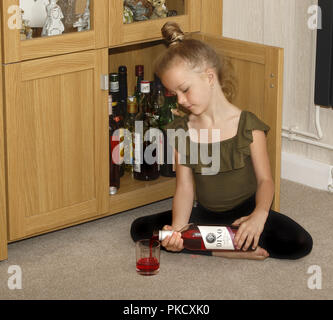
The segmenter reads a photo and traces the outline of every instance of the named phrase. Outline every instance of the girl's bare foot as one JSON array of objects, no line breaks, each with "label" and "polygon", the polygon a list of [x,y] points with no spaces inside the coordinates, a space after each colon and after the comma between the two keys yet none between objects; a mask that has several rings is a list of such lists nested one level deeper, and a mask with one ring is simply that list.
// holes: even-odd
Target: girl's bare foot
[{"label": "girl's bare foot", "polygon": [[255,250],[251,251],[229,251],[227,252],[213,251],[213,256],[229,258],[234,259],[240,259],[259,260],[264,260],[269,256],[268,252],[264,249],[258,246]]}]

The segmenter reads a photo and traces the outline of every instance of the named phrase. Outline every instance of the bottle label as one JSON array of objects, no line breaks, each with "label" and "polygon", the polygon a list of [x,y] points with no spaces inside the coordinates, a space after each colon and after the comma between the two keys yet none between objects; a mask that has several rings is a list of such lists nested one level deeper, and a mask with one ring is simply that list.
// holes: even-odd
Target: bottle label
[{"label": "bottle label", "polygon": [[111,81],[110,84],[110,91],[113,92],[118,92],[119,90],[119,82],[115,82]]},{"label": "bottle label", "polygon": [[122,164],[124,160],[124,128],[120,128],[119,131],[119,164]]},{"label": "bottle label", "polygon": [[207,250],[235,250],[234,244],[233,241],[234,236],[232,232],[229,227],[223,226],[198,226],[205,246]]},{"label": "bottle label", "polygon": [[143,93],[149,93],[150,91],[150,84],[149,82],[145,83],[147,82],[141,82],[140,86],[142,94]]},{"label": "bottle label", "polygon": [[134,135],[134,159],[133,170],[136,172],[140,173],[141,171],[141,165],[142,161],[141,156],[141,136],[140,134],[135,132]]}]

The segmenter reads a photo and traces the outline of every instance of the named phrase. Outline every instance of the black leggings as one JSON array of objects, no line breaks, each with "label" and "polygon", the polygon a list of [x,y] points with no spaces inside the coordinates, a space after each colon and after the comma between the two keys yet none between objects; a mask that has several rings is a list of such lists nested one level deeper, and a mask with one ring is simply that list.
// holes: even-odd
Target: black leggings
[{"label": "black leggings", "polygon": [[[298,224],[287,216],[272,210],[270,211],[262,233],[259,240],[259,246],[263,248],[269,253],[269,257],[281,259],[298,259],[303,257],[310,253],[312,249],[313,243],[311,235]],[[238,206],[228,211],[222,212],[216,212],[210,211],[200,205],[193,207],[189,221],[197,224],[223,224],[230,225],[237,219],[241,217],[246,216],[252,213],[255,207],[255,195],[254,195]],[[154,230],[162,229],[163,225],[172,225],[172,210],[139,218],[132,223],[131,230],[131,236],[134,241],[151,237]],[[195,251],[184,249],[183,253],[211,255],[211,251]]]}]

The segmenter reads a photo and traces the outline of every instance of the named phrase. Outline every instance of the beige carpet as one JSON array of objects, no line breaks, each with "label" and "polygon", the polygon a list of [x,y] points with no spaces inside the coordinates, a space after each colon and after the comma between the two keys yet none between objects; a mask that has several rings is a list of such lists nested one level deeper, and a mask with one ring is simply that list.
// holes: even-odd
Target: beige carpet
[{"label": "beige carpet", "polygon": [[[333,194],[313,189],[287,181],[281,181],[281,212],[288,215],[302,225],[313,236],[314,244],[312,254],[300,260],[292,261],[269,259],[262,261],[230,260],[221,258],[162,252],[160,274],[152,277],[145,277],[135,274],[135,246],[130,237],[129,233],[131,222],[137,217],[169,209],[171,205],[171,200],[167,200],[120,214],[45,235],[10,244],[9,249],[9,259],[0,263],[0,299],[168,299],[316,299],[333,299],[333,254],[332,250],[333,236]],[[12,290],[8,289],[8,268],[12,265],[19,265],[22,270],[22,290]],[[309,278],[314,275],[307,272],[314,265],[319,266],[322,274],[321,289],[309,289],[308,284]]]}]

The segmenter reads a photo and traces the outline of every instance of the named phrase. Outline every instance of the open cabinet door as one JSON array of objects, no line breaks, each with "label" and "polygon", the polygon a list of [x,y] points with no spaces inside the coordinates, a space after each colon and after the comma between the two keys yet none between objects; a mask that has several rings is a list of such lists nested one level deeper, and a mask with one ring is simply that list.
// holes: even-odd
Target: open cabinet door
[{"label": "open cabinet door", "polygon": [[[3,128],[4,123],[3,112],[3,93],[2,70],[2,47],[1,31],[0,34],[0,261],[8,258],[7,243],[7,223],[6,208],[5,185],[5,175],[4,154],[4,126]],[[1,26],[1,20],[0,23]]]},{"label": "open cabinet door", "polygon": [[273,210],[279,211],[280,207],[280,182],[281,160],[281,136],[282,114],[282,91],[283,69],[283,49],[264,45],[210,35],[199,33],[191,36],[204,41],[215,49],[218,54],[230,60],[234,68],[235,74],[237,81],[237,95],[232,103],[241,109],[250,111],[257,115],[260,119],[270,126],[270,131],[267,138],[267,144],[272,174],[275,184],[275,195],[272,207]]}]

